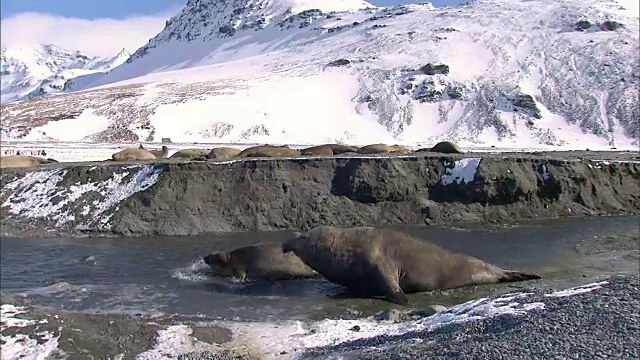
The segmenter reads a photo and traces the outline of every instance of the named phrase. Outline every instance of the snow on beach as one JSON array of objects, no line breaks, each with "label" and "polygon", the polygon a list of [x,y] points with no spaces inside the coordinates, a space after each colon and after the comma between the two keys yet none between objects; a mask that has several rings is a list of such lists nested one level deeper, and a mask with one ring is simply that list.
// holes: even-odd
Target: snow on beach
[{"label": "snow on beach", "polygon": [[47,359],[61,353],[58,349],[58,337],[48,332],[41,332],[35,334],[38,336],[31,336],[23,334],[16,334],[12,336],[5,336],[4,334],[7,329],[14,328],[22,328],[38,324],[46,323],[46,319],[40,321],[23,319],[17,316],[27,313],[24,307],[9,304],[2,304],[0,311],[0,331],[3,333],[0,337],[2,344],[0,348],[0,357],[4,360],[12,360],[16,359],[29,360],[36,360]]},{"label": "snow on beach", "polygon": [[[294,359],[305,350],[335,345],[349,341],[374,337],[382,335],[392,336],[417,332],[431,331],[446,325],[465,323],[505,315],[522,315],[531,311],[545,311],[545,303],[528,300],[532,293],[524,292],[516,292],[493,298],[482,298],[466,302],[422,319],[399,323],[368,318],[356,320],[325,320],[306,323],[298,321],[279,323],[268,323],[217,321],[207,324],[223,326],[235,333],[230,343],[219,345],[212,345],[196,340],[189,325],[171,325],[157,332],[155,347],[136,356],[137,360],[158,359],[173,359],[180,354],[209,351],[214,352],[224,349],[249,349],[254,353],[262,355],[264,359]],[[22,319],[19,315],[26,313],[26,308],[3,303],[2,308],[2,359],[42,359],[51,354],[59,353],[57,337],[49,333],[40,333],[40,342],[33,341],[26,335],[5,335],[8,328],[22,328],[42,323],[42,321]],[[546,298],[577,295],[597,290],[607,285],[607,280],[595,283],[546,294]],[[355,326],[359,327],[358,331],[353,330]]]}]

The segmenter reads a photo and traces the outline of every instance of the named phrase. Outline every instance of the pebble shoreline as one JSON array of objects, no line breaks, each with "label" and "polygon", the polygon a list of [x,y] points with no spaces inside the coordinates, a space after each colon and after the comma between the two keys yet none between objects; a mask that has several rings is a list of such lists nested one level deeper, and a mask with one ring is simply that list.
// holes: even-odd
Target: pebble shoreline
[{"label": "pebble shoreline", "polygon": [[602,288],[590,292],[564,297],[545,297],[543,291],[535,290],[533,295],[526,302],[545,302],[544,310],[533,310],[525,315],[505,315],[465,324],[448,325],[430,332],[414,333],[393,337],[379,337],[360,340],[327,348],[314,349],[306,353],[303,359],[338,359],[356,359],[379,360],[410,359],[638,359],[640,355],[640,277],[636,275],[612,277]]}]

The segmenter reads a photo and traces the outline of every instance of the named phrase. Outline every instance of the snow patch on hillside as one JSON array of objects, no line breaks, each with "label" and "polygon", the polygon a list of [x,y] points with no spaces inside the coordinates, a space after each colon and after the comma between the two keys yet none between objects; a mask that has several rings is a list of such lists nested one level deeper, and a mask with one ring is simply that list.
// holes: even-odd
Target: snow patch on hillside
[{"label": "snow patch on hillside", "polygon": [[[61,184],[69,170],[61,169],[35,171],[29,172],[6,183],[2,189],[3,197],[7,197],[1,207],[6,207],[9,214],[27,218],[54,220],[57,226],[63,226],[70,222],[74,223],[78,229],[91,227],[105,228],[120,203],[134,194],[144,190],[156,183],[162,170],[158,167],[148,165],[124,167],[107,179],[91,181],[92,175],[87,176],[88,181],[69,184]],[[97,167],[88,169],[98,176]]]},{"label": "snow patch on hillside", "polygon": [[441,180],[442,185],[448,185],[453,183],[462,184],[462,183],[467,184],[473,181],[475,178],[477,171],[482,159],[480,158],[466,158],[457,160],[452,164],[452,167],[446,167],[446,171],[444,175],[442,175]]},{"label": "snow patch on hillside", "polygon": [[90,57],[79,51],[70,50],[49,44],[44,44],[30,47],[19,47],[1,48],[0,66],[2,75],[1,103],[30,99],[67,90],[66,84],[68,80],[87,75],[107,72],[125,62],[130,55],[124,48],[120,53],[111,58]]}]

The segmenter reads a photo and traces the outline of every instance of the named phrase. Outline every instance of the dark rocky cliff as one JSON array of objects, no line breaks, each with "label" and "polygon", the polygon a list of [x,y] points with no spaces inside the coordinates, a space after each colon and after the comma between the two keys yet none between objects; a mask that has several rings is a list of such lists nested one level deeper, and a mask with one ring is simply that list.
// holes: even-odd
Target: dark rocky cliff
[{"label": "dark rocky cliff", "polygon": [[541,154],[495,154],[480,153],[457,155],[427,154],[423,155],[277,159],[212,162],[185,162],[165,161],[157,163],[132,164],[104,163],[47,165],[38,169],[5,171],[2,177],[2,192],[0,196],[4,235],[16,236],[98,234],[139,235],[201,235],[223,232],[286,230],[303,230],[320,224],[341,226],[370,225],[432,224],[449,225],[464,222],[509,222],[537,218],[589,215],[640,213],[640,164],[630,152],[618,159],[601,160],[616,154],[593,154],[580,158],[567,153]]}]

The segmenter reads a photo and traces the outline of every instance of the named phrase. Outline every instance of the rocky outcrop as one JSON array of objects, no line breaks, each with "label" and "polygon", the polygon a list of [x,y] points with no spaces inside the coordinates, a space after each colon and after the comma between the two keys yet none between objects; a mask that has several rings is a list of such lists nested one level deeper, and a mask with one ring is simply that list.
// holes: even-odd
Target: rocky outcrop
[{"label": "rocky outcrop", "polygon": [[434,75],[438,74],[447,75],[449,74],[449,66],[445,64],[435,64],[429,63],[419,69],[426,75]]},{"label": "rocky outcrop", "polygon": [[319,225],[353,226],[358,225],[438,224],[449,225],[464,222],[508,222],[528,219],[583,215],[640,213],[640,162],[627,159],[615,161],[579,159],[565,155],[505,154],[421,154],[378,156],[301,157],[293,159],[257,159],[199,162],[182,162],[171,160],[136,165],[109,163],[47,165],[32,171],[20,170],[3,173],[0,201],[4,234],[31,236],[36,233],[55,229],[55,234],[70,235],[84,233],[128,235],[199,235],[223,232],[285,230],[303,230]]}]

